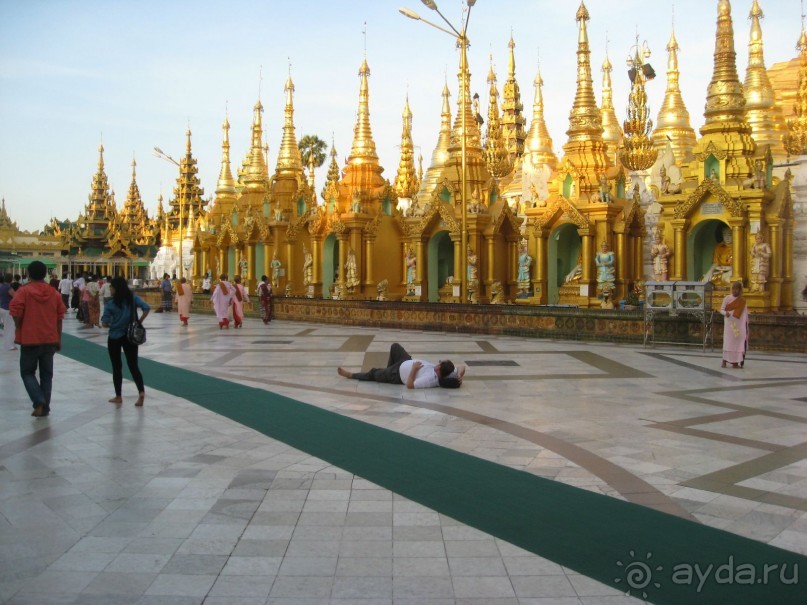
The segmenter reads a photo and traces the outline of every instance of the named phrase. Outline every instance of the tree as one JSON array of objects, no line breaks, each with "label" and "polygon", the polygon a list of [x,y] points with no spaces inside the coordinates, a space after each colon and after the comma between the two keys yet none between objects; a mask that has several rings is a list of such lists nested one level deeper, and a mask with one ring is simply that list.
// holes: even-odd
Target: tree
[{"label": "tree", "polygon": [[305,135],[300,140],[298,144],[303,164],[307,169],[313,154],[314,168],[322,166],[326,158],[327,143],[315,135]]}]

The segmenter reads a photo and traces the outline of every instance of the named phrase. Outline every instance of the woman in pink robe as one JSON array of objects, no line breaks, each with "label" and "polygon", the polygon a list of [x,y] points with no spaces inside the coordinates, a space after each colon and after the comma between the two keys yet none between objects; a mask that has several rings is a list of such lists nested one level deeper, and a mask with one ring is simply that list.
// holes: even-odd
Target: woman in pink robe
[{"label": "woman in pink robe", "polygon": [[235,328],[239,328],[242,327],[244,315],[244,304],[249,302],[249,298],[244,287],[241,282],[241,276],[237,274],[234,278],[234,288],[232,300]]},{"label": "woman in pink robe", "polygon": [[731,363],[733,368],[743,368],[748,346],[748,334],[749,316],[746,301],[742,295],[742,283],[738,281],[732,284],[731,293],[724,298],[721,307],[720,312],[724,317],[723,352],[722,363],[723,368],[727,367],[727,363]]},{"label": "woman in pink robe", "polygon": [[211,296],[212,303],[219,322],[220,329],[229,328],[230,321],[229,316],[229,309],[233,296],[234,287],[227,280],[227,274],[221,274],[219,283],[215,287]]},{"label": "woman in pink robe", "polygon": [[193,296],[191,288],[185,277],[182,277],[176,288],[176,301],[180,322],[181,320],[183,326],[187,326],[189,318],[191,305]]}]

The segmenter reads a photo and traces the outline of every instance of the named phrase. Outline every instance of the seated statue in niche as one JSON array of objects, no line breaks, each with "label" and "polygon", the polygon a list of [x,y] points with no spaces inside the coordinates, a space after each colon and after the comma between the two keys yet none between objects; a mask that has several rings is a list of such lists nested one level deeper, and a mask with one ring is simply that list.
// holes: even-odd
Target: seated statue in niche
[{"label": "seated statue in niche", "polygon": [[661,183],[660,189],[662,194],[669,195],[677,194],[681,192],[681,183],[673,183],[671,178],[668,174],[666,167],[662,165],[659,172]]},{"label": "seated statue in niche", "polygon": [[484,213],[485,209],[484,205],[481,200],[480,192],[478,186],[473,189],[471,199],[468,205],[468,214],[479,214]]},{"label": "seated statue in niche", "polygon": [[582,269],[582,255],[578,255],[577,262],[571,271],[565,276],[564,283],[567,284],[579,283],[581,281],[583,272]]},{"label": "seated statue in niche", "polygon": [[377,301],[390,301],[388,291],[389,283],[387,278],[377,284],[377,294],[378,292]]},{"label": "seated statue in niche", "polygon": [[713,255],[713,263],[701,281],[706,282],[710,282],[717,286],[729,286],[731,282],[733,256],[732,239],[732,233],[729,227],[722,228],[722,240],[716,244]]},{"label": "seated statue in niche", "polygon": [[744,189],[756,189],[761,190],[765,188],[766,180],[766,174],[764,161],[760,160],[755,160],[753,172],[750,178],[744,180],[742,184]]},{"label": "seated statue in niche", "polygon": [[503,288],[500,280],[495,280],[491,285],[490,291],[491,297],[491,304],[506,304],[507,302],[504,297]]},{"label": "seated statue in niche", "polygon": [[751,292],[765,292],[767,280],[769,272],[770,260],[772,252],[770,245],[765,241],[762,233],[758,231],[755,237],[755,243],[752,247],[750,252],[751,256]]}]

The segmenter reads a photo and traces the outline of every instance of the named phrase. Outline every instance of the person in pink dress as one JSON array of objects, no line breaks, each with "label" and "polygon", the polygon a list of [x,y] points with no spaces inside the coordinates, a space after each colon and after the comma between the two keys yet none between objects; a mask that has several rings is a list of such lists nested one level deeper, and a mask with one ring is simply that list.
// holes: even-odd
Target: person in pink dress
[{"label": "person in pink dress", "polygon": [[176,301],[180,322],[181,320],[183,326],[188,326],[188,322],[190,314],[190,310],[193,297],[191,286],[187,283],[187,279],[182,277],[176,288]]},{"label": "person in pink dress", "polygon": [[215,287],[211,296],[211,300],[217,317],[219,322],[220,329],[229,328],[230,321],[229,316],[229,310],[234,294],[234,286],[227,281],[228,277],[227,274],[221,274],[219,283]]},{"label": "person in pink dress", "polygon": [[243,324],[244,312],[244,304],[250,302],[245,288],[242,283],[240,274],[234,277],[232,304],[233,306],[233,315],[235,328],[241,328]]}]

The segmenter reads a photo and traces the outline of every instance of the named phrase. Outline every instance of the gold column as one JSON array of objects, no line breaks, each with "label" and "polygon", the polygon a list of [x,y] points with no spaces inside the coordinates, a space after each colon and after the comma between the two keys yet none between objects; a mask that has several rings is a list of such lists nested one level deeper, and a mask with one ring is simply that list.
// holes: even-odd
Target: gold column
[{"label": "gold column", "polygon": [[686,236],[685,231],[688,222],[687,219],[674,219],[671,221],[674,231],[674,244],[673,255],[674,261],[673,274],[669,276],[670,281],[683,280],[686,275]]},{"label": "gold column", "polygon": [[373,264],[374,238],[368,237],[364,242],[364,255],[365,277],[364,285],[366,298],[372,299],[373,290],[372,290],[375,285],[373,274]]},{"label": "gold column", "polygon": [[544,304],[547,302],[547,242],[546,232],[542,229],[535,229],[535,266],[533,286],[531,297],[534,293],[537,286],[540,290],[539,303]]},{"label": "gold column", "polygon": [[322,297],[322,244],[322,239],[320,235],[312,238],[311,242],[312,248],[313,263],[312,272],[312,280],[315,287],[314,297]]},{"label": "gold column", "polygon": [[783,278],[782,293],[780,303],[780,310],[785,311],[792,311],[793,307],[793,221],[788,219],[783,227],[783,244],[782,248],[783,270]]},{"label": "gold column", "polygon": [[592,278],[591,270],[593,265],[592,244],[592,236],[589,234],[588,229],[583,230],[579,228],[578,232],[582,239],[582,275],[581,282],[590,286]]},{"label": "gold column", "polygon": [[745,219],[730,219],[729,221],[732,231],[732,252],[733,256],[732,263],[732,282],[738,280],[744,283],[746,276],[745,271],[746,267],[745,256],[746,252],[745,237]]},{"label": "gold column", "polygon": [[616,269],[615,284],[617,289],[615,299],[623,298],[626,293],[626,289],[628,280],[628,256],[624,230],[621,232],[616,232]]},{"label": "gold column", "polygon": [[255,243],[251,242],[247,244],[247,252],[248,274],[247,272],[248,287],[249,291],[255,293],[257,287],[255,266],[256,264],[256,247]]},{"label": "gold column", "polygon": [[294,262],[294,242],[288,241],[286,243],[286,284],[291,283],[293,287],[302,285],[302,272],[299,281],[299,283],[295,284],[296,279],[296,268]]},{"label": "gold column", "polygon": [[417,260],[416,273],[416,279],[417,283],[421,285],[421,297],[423,294],[423,272],[424,257],[423,246],[423,240],[418,239],[416,243],[416,256]]},{"label": "gold column", "polygon": [[[486,266],[486,274],[485,283],[489,288],[494,280],[494,240],[493,236],[486,236],[487,251]],[[513,254],[514,242],[508,242],[507,256],[509,260],[513,260]],[[509,262],[511,269],[508,276],[508,282],[511,278],[512,272],[512,263]]]},{"label": "gold column", "polygon": [[781,307],[782,302],[781,291],[782,281],[782,255],[780,251],[783,247],[780,223],[770,223],[770,244],[772,255],[769,261],[769,267],[770,275],[768,281],[768,286],[770,299],[770,307],[775,308]]},{"label": "gold column", "polygon": [[463,260],[464,256],[461,250],[462,240],[453,240],[454,248],[454,277],[455,281],[461,279],[464,283],[465,277],[461,274],[462,268],[464,265]]},{"label": "gold column", "polygon": [[[227,273],[227,259],[228,253],[227,255],[228,248],[219,248],[219,274],[223,274]],[[220,276],[214,276],[217,278]]]},{"label": "gold column", "polygon": [[272,254],[274,250],[274,246],[270,247],[265,241],[264,243],[264,250],[263,267],[262,274],[264,275],[271,276],[271,264]]},{"label": "gold column", "polygon": [[349,242],[349,235],[345,234],[341,234],[337,236],[339,245],[339,268],[338,266],[339,283],[344,283],[346,278],[345,273],[345,266],[347,259],[347,249]]},{"label": "gold column", "polygon": [[632,238],[633,246],[633,275],[634,281],[643,280],[643,266],[642,262],[643,240],[641,234],[640,234]]}]

